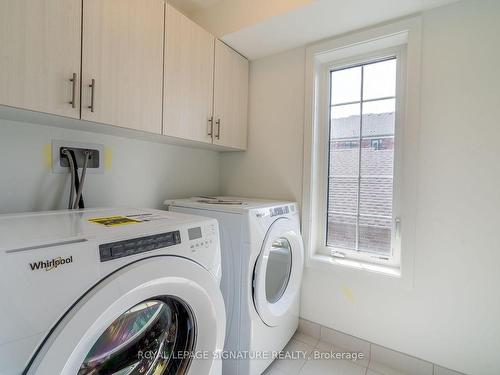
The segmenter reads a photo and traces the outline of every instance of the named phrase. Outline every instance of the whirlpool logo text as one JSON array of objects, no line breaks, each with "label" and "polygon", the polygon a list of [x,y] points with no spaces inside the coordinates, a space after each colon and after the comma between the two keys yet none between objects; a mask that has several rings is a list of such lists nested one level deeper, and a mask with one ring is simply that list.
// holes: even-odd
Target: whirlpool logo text
[{"label": "whirlpool logo text", "polygon": [[66,258],[58,257],[50,260],[34,262],[35,263],[29,263],[29,265],[32,271],[42,270],[49,271],[53,270],[57,268],[62,265],[68,264],[73,262],[73,256],[71,256]]}]

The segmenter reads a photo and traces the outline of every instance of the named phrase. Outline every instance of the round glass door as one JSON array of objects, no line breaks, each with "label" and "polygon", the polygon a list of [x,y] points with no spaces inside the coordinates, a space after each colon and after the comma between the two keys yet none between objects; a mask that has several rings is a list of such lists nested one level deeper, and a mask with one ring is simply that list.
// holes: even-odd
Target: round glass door
[{"label": "round glass door", "polygon": [[178,375],[187,374],[190,362],[189,356],[179,354],[193,351],[195,343],[195,324],[193,316],[188,306],[177,298],[169,297],[160,297],[141,302],[124,313],[111,324],[99,338],[88,353],[77,375],[137,375],[141,374],[168,375]]},{"label": "round glass door", "polygon": [[286,238],[278,238],[272,242],[271,248],[268,257],[267,267],[265,281],[266,298],[269,303],[275,303],[283,296],[288,284],[292,267],[292,257],[291,246],[289,242]]},{"label": "round glass door", "polygon": [[256,311],[264,323],[271,327],[279,326],[286,315],[294,311],[297,305],[297,299],[300,292],[304,257],[302,239],[300,235],[298,220],[287,218],[277,218],[269,227],[261,247],[260,254],[257,258],[254,268],[252,284],[253,288],[253,300]]}]

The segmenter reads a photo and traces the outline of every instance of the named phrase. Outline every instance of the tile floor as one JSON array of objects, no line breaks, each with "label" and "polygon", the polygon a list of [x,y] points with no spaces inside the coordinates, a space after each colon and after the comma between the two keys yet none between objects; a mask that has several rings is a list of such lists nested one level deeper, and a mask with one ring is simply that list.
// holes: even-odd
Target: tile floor
[{"label": "tile floor", "polygon": [[314,359],[321,353],[327,353],[331,351],[345,351],[337,348],[330,344],[303,333],[296,333],[284,349],[284,353],[298,353],[299,358],[293,359],[278,359],[265,371],[263,375],[335,375],[379,375],[376,373],[367,373],[368,360],[364,359],[355,361],[347,360],[321,359]]},{"label": "tile floor", "polygon": [[[451,374],[459,374],[445,369],[441,371],[432,368],[411,368],[411,371],[398,371],[385,364],[373,361],[373,355],[368,348],[365,359],[350,360],[346,359],[318,359],[318,356],[322,353],[338,352],[336,353],[354,352],[351,348],[345,349],[301,332],[297,332],[284,349],[283,353],[294,353],[299,358],[291,359],[285,358],[276,360],[262,375],[385,375],[434,374],[442,375]],[[361,348],[361,352],[365,352],[364,348]],[[372,357],[370,361],[370,353]],[[421,362],[425,364],[429,362]]]}]

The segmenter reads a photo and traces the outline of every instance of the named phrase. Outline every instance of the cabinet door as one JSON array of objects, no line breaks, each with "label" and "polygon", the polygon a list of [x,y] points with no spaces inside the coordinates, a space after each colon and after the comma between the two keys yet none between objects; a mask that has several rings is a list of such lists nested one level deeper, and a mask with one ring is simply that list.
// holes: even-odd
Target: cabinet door
[{"label": "cabinet door", "polygon": [[82,115],[82,119],[161,134],[162,104],[163,43],[164,27],[164,2],[160,0],[83,0]]},{"label": "cabinet door", "polygon": [[206,31],[169,5],[167,5],[166,16],[166,33],[165,38],[166,42],[164,84],[164,101],[163,124],[164,135],[211,143],[212,141],[210,121],[213,109],[213,78],[214,56],[214,37]]},{"label": "cabinet door", "polygon": [[[0,0],[0,104],[75,118],[79,118],[80,113],[79,102],[79,86],[81,43],[81,0]],[[74,73],[77,80],[71,81]]]},{"label": "cabinet door", "polygon": [[221,42],[217,40],[215,50],[214,109],[214,143],[216,144],[243,150],[247,148],[247,121],[249,66],[248,60]]}]

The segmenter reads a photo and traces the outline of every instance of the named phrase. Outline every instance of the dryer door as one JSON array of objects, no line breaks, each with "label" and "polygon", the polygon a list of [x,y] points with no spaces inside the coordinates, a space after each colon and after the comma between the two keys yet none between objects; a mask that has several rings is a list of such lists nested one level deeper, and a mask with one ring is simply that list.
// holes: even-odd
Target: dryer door
[{"label": "dryer door", "polygon": [[115,272],[88,291],[62,318],[41,346],[25,372],[29,374],[59,374],[66,375],[115,374],[126,375],[153,374],[177,375],[220,374],[221,364],[216,357],[223,349],[225,330],[225,318],[224,303],[215,278],[205,269],[193,261],[173,256],[161,256],[148,258],[131,264]]},{"label": "dryer door", "polygon": [[277,326],[281,318],[291,309],[297,295],[300,291],[304,260],[303,242],[299,232],[290,219],[286,218],[278,218],[270,227],[267,233],[259,256],[256,263],[254,273],[254,303],[257,311],[264,323],[270,326]]}]

